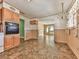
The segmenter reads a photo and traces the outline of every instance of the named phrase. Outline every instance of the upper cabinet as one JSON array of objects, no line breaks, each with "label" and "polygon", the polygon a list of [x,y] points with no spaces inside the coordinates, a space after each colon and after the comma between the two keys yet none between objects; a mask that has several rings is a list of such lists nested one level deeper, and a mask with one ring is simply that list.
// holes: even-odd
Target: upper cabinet
[{"label": "upper cabinet", "polygon": [[0,0],[0,4],[2,1],[4,0]]},{"label": "upper cabinet", "polygon": [[18,14],[14,13],[12,13],[12,17],[11,18],[16,21],[19,21],[20,17]]},{"label": "upper cabinet", "polygon": [[3,2],[2,5],[2,18],[5,22],[6,20],[10,21],[14,21],[14,22],[18,21],[19,22],[20,15],[19,17],[20,13],[20,11],[14,7],[10,5],[5,2]]},{"label": "upper cabinet", "polygon": [[2,9],[0,9],[0,31],[1,33],[3,29],[2,26]]},{"label": "upper cabinet", "polygon": [[3,9],[3,20],[7,21],[5,20],[11,21],[11,20],[20,22],[19,21],[19,17],[20,19],[19,14],[16,13],[11,11],[11,10],[4,8]]},{"label": "upper cabinet", "polygon": [[79,25],[79,8],[77,11],[77,22]]},{"label": "upper cabinet", "polygon": [[1,18],[2,14],[1,13],[1,8],[0,11],[0,24],[1,22]]},{"label": "upper cabinet", "polygon": [[12,12],[10,10],[3,8],[3,20],[11,20],[12,18]]},{"label": "upper cabinet", "polygon": [[38,23],[38,21],[36,20],[31,20],[30,23],[32,25],[37,25]]},{"label": "upper cabinet", "polygon": [[76,27],[77,27],[78,19],[77,21],[78,16],[77,18],[78,13],[77,15],[77,10],[79,9],[78,2],[78,0],[76,0],[72,7],[68,13],[69,13],[68,16],[68,20],[67,27],[71,28]]}]

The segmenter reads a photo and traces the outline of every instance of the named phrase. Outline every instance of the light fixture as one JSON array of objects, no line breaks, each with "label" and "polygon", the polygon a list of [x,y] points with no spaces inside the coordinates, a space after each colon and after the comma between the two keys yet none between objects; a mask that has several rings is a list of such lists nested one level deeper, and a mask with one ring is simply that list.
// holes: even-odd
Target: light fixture
[{"label": "light fixture", "polygon": [[33,0],[28,0],[26,1],[31,2]]},{"label": "light fixture", "polygon": [[61,17],[63,20],[64,16],[64,3],[63,2],[61,3],[62,7],[62,17]]},{"label": "light fixture", "polygon": [[24,0],[24,2],[31,2],[33,0]]},{"label": "light fixture", "polygon": [[61,19],[64,19],[64,2],[62,0],[61,4],[62,8],[62,14]]}]

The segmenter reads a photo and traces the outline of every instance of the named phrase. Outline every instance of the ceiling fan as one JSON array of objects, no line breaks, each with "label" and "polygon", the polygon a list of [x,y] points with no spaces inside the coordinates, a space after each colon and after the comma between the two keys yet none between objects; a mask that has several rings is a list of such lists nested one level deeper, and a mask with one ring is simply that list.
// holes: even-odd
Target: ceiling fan
[{"label": "ceiling fan", "polygon": [[61,14],[62,12],[61,19],[64,19],[64,14],[65,16],[64,9],[64,2],[61,2],[62,11]]},{"label": "ceiling fan", "polygon": [[31,2],[33,0],[28,0],[26,1]]},{"label": "ceiling fan", "polygon": [[57,15],[60,15],[57,17],[63,20],[65,16],[64,6],[64,2],[63,1],[59,4],[61,4],[61,13]]},{"label": "ceiling fan", "polygon": [[64,1],[62,0],[60,2],[61,9],[60,13],[61,12],[59,15],[59,18],[63,20],[65,16],[64,5]]},{"label": "ceiling fan", "polygon": [[23,0],[26,2],[31,2],[33,0]]}]

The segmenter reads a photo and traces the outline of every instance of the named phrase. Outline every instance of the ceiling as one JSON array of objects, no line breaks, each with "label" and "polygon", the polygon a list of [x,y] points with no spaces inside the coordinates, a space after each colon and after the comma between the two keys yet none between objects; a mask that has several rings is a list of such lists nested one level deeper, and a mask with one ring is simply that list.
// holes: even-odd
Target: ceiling
[{"label": "ceiling", "polygon": [[[27,16],[27,17],[32,18],[39,18],[48,16],[56,14],[62,11],[62,10],[61,6],[62,8],[61,4],[62,0],[33,0],[30,2],[29,2],[26,0],[6,0],[6,2],[17,8]],[[66,11],[71,5],[74,0],[63,0],[64,4],[64,10]]]}]

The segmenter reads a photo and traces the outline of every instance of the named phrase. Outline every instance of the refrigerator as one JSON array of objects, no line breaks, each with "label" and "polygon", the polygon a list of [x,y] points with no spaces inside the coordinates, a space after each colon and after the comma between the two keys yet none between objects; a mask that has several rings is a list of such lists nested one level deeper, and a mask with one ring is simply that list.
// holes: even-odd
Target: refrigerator
[{"label": "refrigerator", "polygon": [[4,51],[4,33],[2,32],[0,32],[0,53]]}]

